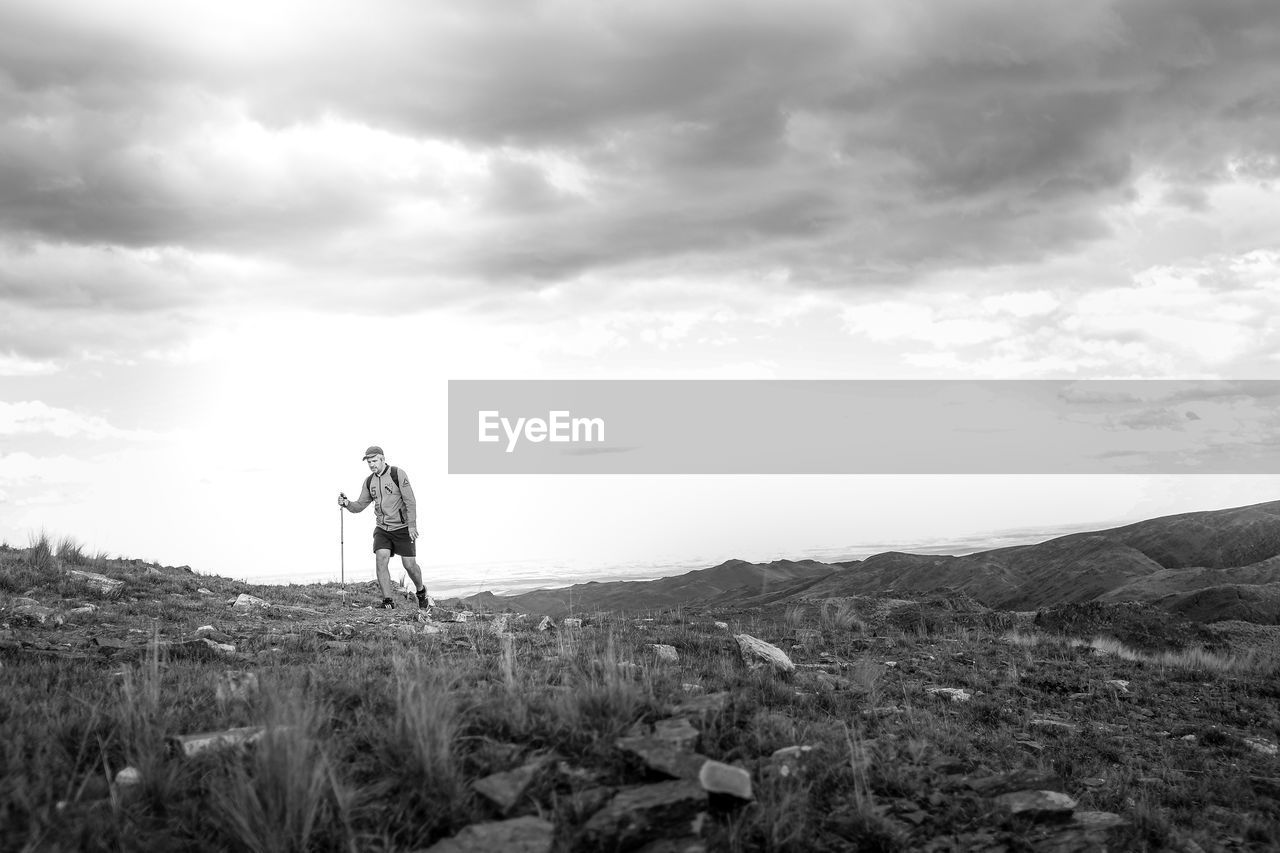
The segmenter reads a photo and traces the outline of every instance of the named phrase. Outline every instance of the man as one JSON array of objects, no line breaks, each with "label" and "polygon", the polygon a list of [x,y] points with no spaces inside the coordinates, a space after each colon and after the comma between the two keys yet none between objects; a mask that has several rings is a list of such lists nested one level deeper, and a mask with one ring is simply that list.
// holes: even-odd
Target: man
[{"label": "man", "polygon": [[404,569],[415,584],[419,608],[427,608],[430,603],[416,558],[417,520],[416,500],[407,473],[386,463],[383,449],[379,446],[369,446],[363,458],[372,473],[365,481],[358,499],[351,500],[341,493],[338,504],[353,513],[362,512],[370,503],[374,503],[376,523],[373,533],[373,550],[375,554],[377,578],[383,594],[381,609],[395,608],[388,569],[390,557],[394,554],[399,555]]}]

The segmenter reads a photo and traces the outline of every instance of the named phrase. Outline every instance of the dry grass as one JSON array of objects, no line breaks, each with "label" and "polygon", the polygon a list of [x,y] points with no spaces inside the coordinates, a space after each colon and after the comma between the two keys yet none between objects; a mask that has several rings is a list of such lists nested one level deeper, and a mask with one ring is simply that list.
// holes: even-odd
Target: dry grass
[{"label": "dry grass", "polygon": [[[538,633],[535,618],[514,621],[506,638],[477,621],[425,636],[403,610],[387,615],[341,608],[340,589],[255,587],[112,562],[103,570],[127,583],[121,600],[98,600],[98,620],[57,629],[13,628],[12,637],[49,640],[48,648],[0,643],[5,690],[0,692],[0,848],[18,850],[380,850],[424,848],[496,813],[471,787],[480,778],[550,753],[609,788],[646,781],[613,745],[634,726],[662,719],[692,694],[728,691],[725,710],[696,717],[702,754],[750,769],[757,799],[748,807],[716,811],[705,828],[707,848],[732,852],[969,849],[985,846],[1035,850],[1035,837],[1005,824],[990,802],[963,784],[966,777],[1023,767],[1057,771],[1083,808],[1118,812],[1132,824],[1112,840],[1114,849],[1158,850],[1190,838],[1211,850],[1217,837],[1235,835],[1259,849],[1280,843],[1280,811],[1252,778],[1272,778],[1274,758],[1254,752],[1245,738],[1279,735],[1274,666],[1261,655],[1190,651],[1164,656],[1028,632],[999,634],[972,627],[923,634],[858,617],[851,604],[735,613],[655,613],[646,621],[607,616],[573,629]],[[516,809],[546,815],[560,827],[555,850],[569,850],[574,828],[589,817],[572,804],[582,785],[548,771]],[[0,588],[55,598],[94,600],[82,586],[70,597],[56,575],[31,571],[44,557],[27,550],[0,552]],[[252,747],[181,758],[166,743],[169,735],[261,725],[270,733]],[[790,676],[743,667],[729,632],[713,627],[715,618],[788,650],[803,667]],[[239,590],[316,609],[321,615],[232,616],[224,600]],[[236,660],[170,646],[209,623],[232,635]],[[253,669],[262,683],[258,695],[242,702],[215,702],[216,685],[225,669]],[[813,745],[813,760],[804,773],[778,775],[768,758],[778,747]],[[969,703],[952,703],[926,692],[932,686],[965,687],[975,694]],[[132,792],[109,785],[125,765],[141,770],[143,783]],[[676,646],[681,662],[661,665],[647,646],[653,642]],[[126,637],[133,648],[118,653],[92,645],[91,637]],[[1108,678],[1129,681],[1134,701],[1124,701],[1101,686]],[[1043,716],[1071,721],[1073,733],[1032,727]],[[799,649],[789,647],[801,631],[818,635]],[[220,595],[199,596],[195,587],[208,586]]]}]

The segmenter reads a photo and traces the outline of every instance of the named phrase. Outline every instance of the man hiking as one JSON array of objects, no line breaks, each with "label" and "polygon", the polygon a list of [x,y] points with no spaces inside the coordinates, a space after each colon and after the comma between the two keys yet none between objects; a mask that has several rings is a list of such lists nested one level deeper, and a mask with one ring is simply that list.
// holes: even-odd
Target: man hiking
[{"label": "man hiking", "polygon": [[419,608],[427,608],[430,603],[416,558],[415,542],[418,537],[416,500],[406,471],[386,464],[384,450],[379,446],[369,446],[362,457],[372,472],[365,480],[359,498],[351,500],[341,493],[338,504],[353,513],[362,512],[370,503],[374,503],[376,523],[373,533],[373,549],[376,559],[376,574],[383,596],[380,609],[395,608],[388,569],[390,558],[393,554],[399,555],[404,569],[415,584]]}]

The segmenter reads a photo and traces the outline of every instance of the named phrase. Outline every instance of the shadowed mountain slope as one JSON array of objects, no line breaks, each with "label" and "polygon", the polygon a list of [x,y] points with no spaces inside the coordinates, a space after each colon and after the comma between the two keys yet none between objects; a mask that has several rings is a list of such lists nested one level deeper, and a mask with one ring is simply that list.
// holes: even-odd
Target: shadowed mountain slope
[{"label": "shadowed mountain slope", "polygon": [[[1029,610],[1047,606],[1088,601],[1128,588],[1144,591],[1132,597],[1151,600],[1175,591],[1163,585],[1175,578],[1182,581],[1181,591],[1238,582],[1266,582],[1278,579],[1267,569],[1280,551],[1280,505],[1279,501],[1244,507],[1167,516],[1101,531],[1069,534],[1042,543],[991,550],[959,557],[889,553],[874,556],[796,593],[797,599],[882,593],[907,596],[946,586],[964,592],[990,607],[1013,610]],[[1181,574],[1190,566],[1196,574]]]},{"label": "shadowed mountain slope", "polygon": [[793,584],[825,577],[836,567],[813,560],[780,560],[765,564],[753,564],[737,558],[713,567],[649,581],[588,582],[558,589],[540,590],[479,600],[485,593],[463,599],[465,603],[493,608],[495,602],[504,607],[558,617],[574,612],[606,611],[633,611],[676,607],[696,601],[729,600],[762,593],[772,589],[790,589]]},{"label": "shadowed mountain slope", "polygon": [[1263,585],[1280,583],[1280,501],[1235,508],[1165,516],[1110,529],[1070,534],[1035,544],[1002,548],[960,556],[884,552],[860,561],[831,562],[779,560],[762,565],[734,559],[714,567],[650,581],[594,582],[497,598],[486,592],[463,601],[487,609],[502,607],[557,616],[571,612],[647,610],[689,605],[751,606],[862,595],[886,595],[909,599],[944,587],[963,593],[988,607],[1006,610],[1028,610],[1092,601],[1147,600],[1205,618],[1251,618],[1235,614],[1254,614],[1269,622],[1278,588]]}]

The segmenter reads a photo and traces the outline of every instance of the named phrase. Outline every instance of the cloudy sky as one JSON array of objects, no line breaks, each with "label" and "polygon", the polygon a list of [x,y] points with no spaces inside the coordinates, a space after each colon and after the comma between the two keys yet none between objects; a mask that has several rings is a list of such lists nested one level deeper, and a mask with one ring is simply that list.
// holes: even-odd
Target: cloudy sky
[{"label": "cloudy sky", "polygon": [[[447,476],[444,419],[449,378],[1275,378],[1280,369],[1280,8],[1268,0],[861,2],[344,2],[102,3],[8,0],[0,8],[0,536],[17,545],[42,528],[104,549],[233,576],[311,579],[338,571],[336,492],[359,487],[363,446],[377,441],[413,476],[423,503],[424,558],[439,586],[500,583],[506,571],[565,573],[611,565],[792,556],[802,552],[1237,505],[1280,496],[1276,478],[580,478]],[[369,514],[346,519],[348,573],[368,573]]]}]

